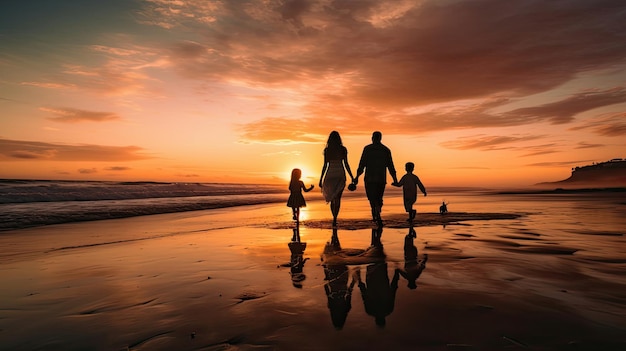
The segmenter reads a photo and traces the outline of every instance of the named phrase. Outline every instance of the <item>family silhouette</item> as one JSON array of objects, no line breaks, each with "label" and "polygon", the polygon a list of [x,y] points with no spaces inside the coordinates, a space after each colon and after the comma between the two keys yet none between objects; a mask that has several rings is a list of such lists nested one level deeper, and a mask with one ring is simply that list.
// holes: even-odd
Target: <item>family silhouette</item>
[{"label": "family silhouette", "polygon": [[[402,187],[404,206],[408,216],[408,221],[412,222],[416,216],[416,210],[412,208],[416,202],[418,189],[427,197],[427,190],[420,179],[414,172],[416,165],[412,162],[407,162],[405,166],[406,174],[398,181],[391,150],[382,143],[382,133],[378,131],[372,132],[371,143],[363,148],[356,176],[354,176],[348,161],[348,150],[343,144],[339,131],[332,131],[329,135],[323,153],[323,164],[320,176],[319,186],[326,202],[330,204],[332,219],[332,226],[336,227],[341,205],[341,199],[347,182],[346,171],[351,179],[348,189],[354,191],[359,181],[360,176],[364,174],[365,193],[370,205],[372,220],[379,226],[383,225],[381,214],[383,205],[383,198],[387,181],[387,172],[391,177],[393,186]],[[292,172],[289,186],[290,194],[287,204],[292,210],[293,220],[299,223],[300,213],[300,208],[307,206],[302,192],[310,192],[315,187],[311,185],[307,188],[301,180],[301,169],[295,168]],[[440,209],[442,214],[447,211],[445,202]]]}]

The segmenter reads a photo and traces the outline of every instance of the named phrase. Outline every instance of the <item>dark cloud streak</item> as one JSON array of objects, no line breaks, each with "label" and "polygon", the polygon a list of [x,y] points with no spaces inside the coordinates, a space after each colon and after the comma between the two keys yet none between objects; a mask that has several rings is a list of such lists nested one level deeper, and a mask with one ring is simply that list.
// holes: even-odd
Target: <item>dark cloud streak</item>
[{"label": "dark cloud streak", "polygon": [[83,144],[66,144],[4,139],[0,139],[0,160],[34,160],[57,161],[85,161],[106,162],[129,161],[149,159],[152,157],[144,153],[142,148],[135,146],[110,146]]},{"label": "dark cloud streak", "polygon": [[55,116],[47,119],[54,121],[64,123],[95,122],[104,122],[121,120],[121,117],[115,113],[111,112],[90,111],[65,107],[58,108],[41,108],[42,111],[49,112]]}]

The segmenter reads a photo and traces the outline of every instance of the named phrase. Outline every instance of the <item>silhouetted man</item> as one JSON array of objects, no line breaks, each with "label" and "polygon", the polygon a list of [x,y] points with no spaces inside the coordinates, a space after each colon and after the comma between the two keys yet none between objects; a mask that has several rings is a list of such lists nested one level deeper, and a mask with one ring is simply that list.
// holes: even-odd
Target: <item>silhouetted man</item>
[{"label": "silhouetted man", "polygon": [[381,143],[382,133],[376,130],[372,135],[372,144],[365,146],[363,150],[354,183],[357,184],[360,176],[365,171],[364,183],[367,197],[370,203],[372,214],[372,218],[381,226],[382,220],[380,216],[383,203],[383,197],[386,183],[387,169],[392,177],[394,183],[397,183],[396,171],[393,162],[390,149]]}]

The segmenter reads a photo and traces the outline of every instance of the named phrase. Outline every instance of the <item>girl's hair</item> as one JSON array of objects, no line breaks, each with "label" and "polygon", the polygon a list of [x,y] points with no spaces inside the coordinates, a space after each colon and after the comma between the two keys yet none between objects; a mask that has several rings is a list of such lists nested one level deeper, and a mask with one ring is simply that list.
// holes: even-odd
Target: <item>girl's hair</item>
[{"label": "girl's hair", "polygon": [[326,155],[329,156],[342,156],[343,146],[341,138],[338,132],[336,131],[332,131],[329,136],[328,139],[325,150]]},{"label": "girl's hair", "polygon": [[291,177],[290,186],[294,184],[298,184],[299,181],[301,177],[301,170],[297,168],[294,168],[291,173]]}]

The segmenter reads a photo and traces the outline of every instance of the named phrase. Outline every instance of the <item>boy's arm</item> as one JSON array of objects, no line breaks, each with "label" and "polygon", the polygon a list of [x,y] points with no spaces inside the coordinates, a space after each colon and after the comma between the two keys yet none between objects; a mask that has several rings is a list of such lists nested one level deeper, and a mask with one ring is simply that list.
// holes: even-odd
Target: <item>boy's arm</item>
[{"label": "boy's arm", "polygon": [[427,192],[424,186],[419,178],[419,177],[416,176],[417,184],[420,190],[424,195],[425,196],[427,196]]},{"label": "boy's arm", "polygon": [[399,181],[396,181],[392,182],[392,185],[397,187],[401,187],[403,186],[405,182],[405,178],[407,177],[403,176]]}]

